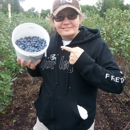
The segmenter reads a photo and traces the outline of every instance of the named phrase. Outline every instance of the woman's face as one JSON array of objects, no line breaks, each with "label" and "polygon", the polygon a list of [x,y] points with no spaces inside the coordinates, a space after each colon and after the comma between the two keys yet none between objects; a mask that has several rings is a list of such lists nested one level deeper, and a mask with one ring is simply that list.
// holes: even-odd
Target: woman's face
[{"label": "woman's face", "polygon": [[[81,16],[79,16],[79,15],[74,9],[70,8],[66,8],[62,10],[56,15],[57,20],[58,19],[62,19],[65,15],[65,18],[64,17],[63,21],[58,22],[54,17],[53,26],[54,27],[55,27],[57,31],[61,36],[63,40],[71,40],[77,35],[79,31],[79,27],[82,21]],[[68,16],[72,18],[76,16],[76,18],[72,20],[69,20],[66,16]]]}]

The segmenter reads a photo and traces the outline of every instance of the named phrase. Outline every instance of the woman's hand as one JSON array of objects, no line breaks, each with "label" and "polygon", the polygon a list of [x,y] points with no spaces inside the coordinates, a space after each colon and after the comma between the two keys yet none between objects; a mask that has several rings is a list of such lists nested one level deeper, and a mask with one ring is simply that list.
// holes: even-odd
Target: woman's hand
[{"label": "woman's hand", "polygon": [[79,47],[75,47],[73,48],[65,46],[61,46],[62,49],[67,51],[70,52],[69,60],[70,64],[73,64],[71,65],[75,64],[75,63],[84,51],[83,49]]},{"label": "woman's hand", "polygon": [[26,66],[31,69],[34,70],[36,68],[37,64],[39,64],[41,60],[37,60],[35,63],[31,63],[31,61],[30,59],[27,63],[25,60],[21,60],[18,58],[17,57],[17,61],[22,67]]}]

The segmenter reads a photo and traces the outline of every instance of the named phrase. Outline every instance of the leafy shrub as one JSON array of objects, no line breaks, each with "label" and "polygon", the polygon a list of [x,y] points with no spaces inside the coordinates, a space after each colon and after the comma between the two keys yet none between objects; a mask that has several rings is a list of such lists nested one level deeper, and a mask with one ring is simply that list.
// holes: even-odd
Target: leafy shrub
[{"label": "leafy shrub", "polygon": [[101,32],[101,34],[103,38],[108,44],[113,54],[120,57],[121,56],[123,55],[129,62],[130,60],[130,10],[125,10],[123,11],[119,9],[109,9],[104,13],[104,17],[101,17],[97,14],[93,12],[86,12],[85,16],[86,15],[87,16],[83,24],[84,25],[88,27],[97,28],[99,28]]},{"label": "leafy shrub", "polygon": [[29,12],[27,13],[12,14],[12,15],[11,19],[8,19],[8,15],[5,14],[0,11],[0,17],[1,15],[0,22],[0,59],[0,112],[1,112],[10,104],[13,94],[13,90],[11,90],[11,86],[16,79],[17,79],[16,75],[19,73],[22,73],[25,69],[26,68],[21,68],[20,65],[17,64],[16,60],[16,56],[15,51],[12,45],[11,38],[12,32],[14,28],[18,25],[22,23],[28,22],[32,22],[38,24],[42,26],[50,33],[52,32],[53,28],[51,28],[50,23],[46,20],[42,18],[41,18],[37,15]]}]

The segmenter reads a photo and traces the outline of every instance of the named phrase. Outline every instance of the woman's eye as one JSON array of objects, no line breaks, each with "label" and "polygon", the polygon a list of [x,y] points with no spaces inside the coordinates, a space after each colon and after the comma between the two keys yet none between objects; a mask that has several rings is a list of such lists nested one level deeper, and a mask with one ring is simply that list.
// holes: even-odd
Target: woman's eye
[{"label": "woman's eye", "polygon": [[75,14],[71,14],[70,13],[69,18],[73,19],[71,18],[75,18]]},{"label": "woman's eye", "polygon": [[57,19],[61,20],[65,17],[62,16],[57,16]]}]

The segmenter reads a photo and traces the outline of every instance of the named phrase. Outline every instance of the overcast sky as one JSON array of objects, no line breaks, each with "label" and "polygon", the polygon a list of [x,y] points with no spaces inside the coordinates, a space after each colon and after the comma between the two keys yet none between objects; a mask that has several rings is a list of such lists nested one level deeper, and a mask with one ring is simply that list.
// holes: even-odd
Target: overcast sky
[{"label": "overcast sky", "polygon": [[[45,9],[43,10],[50,9],[51,8],[52,2],[54,0],[25,0],[25,2],[22,2],[21,5],[24,9],[26,11],[31,8],[33,7],[39,12],[42,10],[40,9]],[[81,0],[80,3],[82,5],[95,5],[98,0]],[[129,3],[130,5],[130,0],[123,0],[126,2],[124,3]]]}]

